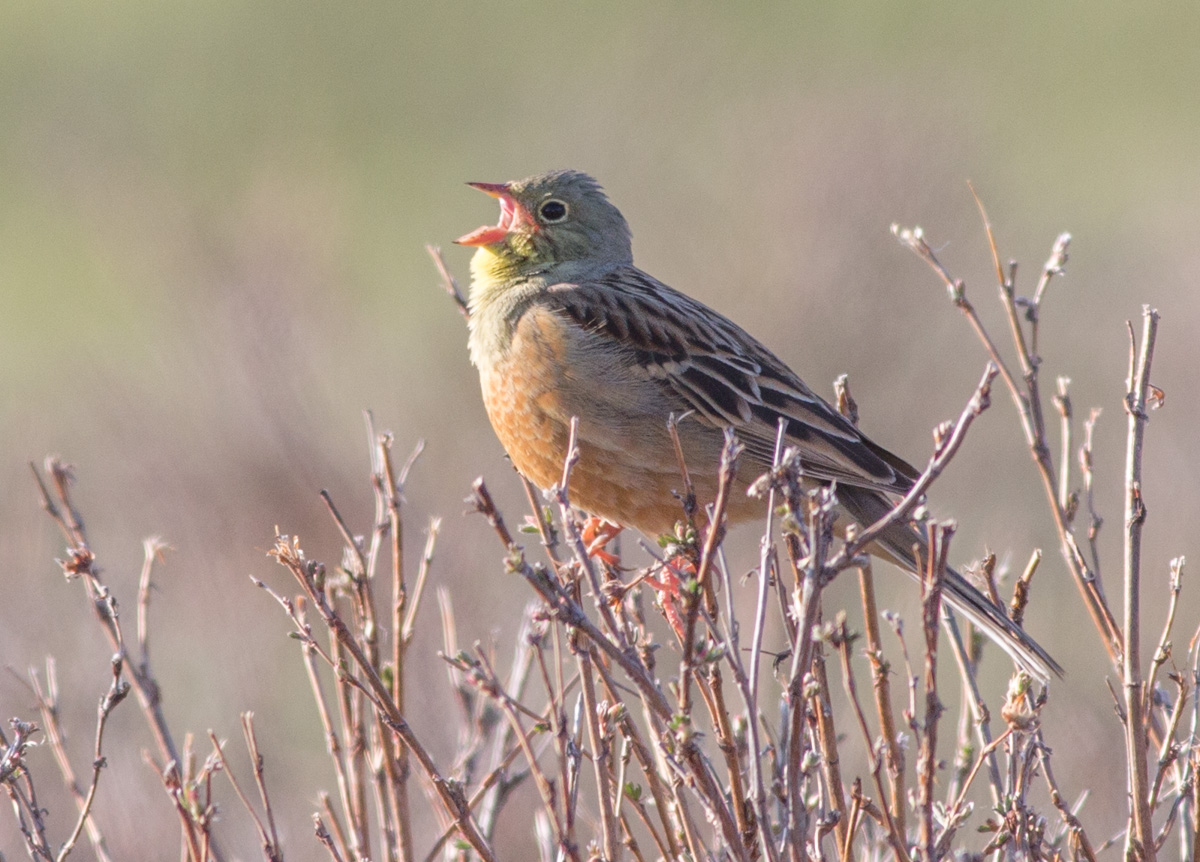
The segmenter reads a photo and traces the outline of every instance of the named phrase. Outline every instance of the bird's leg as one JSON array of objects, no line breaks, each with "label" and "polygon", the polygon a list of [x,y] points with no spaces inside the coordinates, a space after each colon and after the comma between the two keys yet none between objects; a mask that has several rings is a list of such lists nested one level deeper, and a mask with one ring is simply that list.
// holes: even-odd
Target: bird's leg
[{"label": "bird's leg", "polygon": [[698,530],[693,526],[687,526],[681,522],[676,524],[674,536],[661,536],[659,540],[666,550],[665,559],[657,569],[648,571],[643,578],[656,591],[658,602],[666,619],[678,636],[681,646],[687,641],[685,617],[690,612],[684,590],[694,583],[697,577],[700,554],[696,539]]},{"label": "bird's leg", "polygon": [[683,590],[693,587],[697,578],[700,559],[695,528],[687,528],[677,523],[675,541],[666,546],[667,554],[660,570],[661,574],[658,579],[647,578],[647,582],[656,589],[661,607],[669,623],[678,635],[681,645],[685,645],[688,637],[685,631],[687,626],[684,618],[692,613],[687,600],[696,598],[694,594],[685,595]]},{"label": "bird's leg", "polygon": [[623,531],[623,527],[595,516],[590,516],[584,524],[581,534],[588,556],[602,561],[615,567],[619,562],[619,558],[605,549],[607,544]]},{"label": "bird's leg", "polygon": [[694,578],[696,574],[695,565],[683,554],[677,554],[666,560],[661,567],[657,578],[647,574],[643,580],[655,589],[664,615],[678,637],[681,644],[686,641],[685,626],[683,614],[681,588],[685,579]]}]

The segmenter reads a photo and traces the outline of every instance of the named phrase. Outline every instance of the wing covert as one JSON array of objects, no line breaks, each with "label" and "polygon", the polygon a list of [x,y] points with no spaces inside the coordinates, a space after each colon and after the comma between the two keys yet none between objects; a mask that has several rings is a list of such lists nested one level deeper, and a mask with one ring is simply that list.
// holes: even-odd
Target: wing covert
[{"label": "wing covert", "polygon": [[698,420],[719,428],[733,426],[751,456],[763,466],[771,462],[779,420],[786,419],[788,444],[799,446],[805,470],[814,478],[894,493],[904,493],[916,478],[917,470],[864,436],[766,348],[729,319],[630,266],[620,266],[588,281],[551,285],[547,299],[561,313],[582,328],[609,337],[645,375],[674,395],[667,403],[682,401]]}]

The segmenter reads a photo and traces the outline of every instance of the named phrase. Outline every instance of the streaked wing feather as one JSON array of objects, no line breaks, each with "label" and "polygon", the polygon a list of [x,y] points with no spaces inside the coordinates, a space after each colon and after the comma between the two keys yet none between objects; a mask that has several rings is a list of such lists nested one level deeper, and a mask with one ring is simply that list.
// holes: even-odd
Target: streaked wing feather
[{"label": "streaked wing feather", "polygon": [[760,343],[727,318],[632,267],[622,265],[593,280],[552,286],[550,296],[559,310],[579,326],[602,333],[627,349],[632,360],[652,379],[660,383],[702,421],[717,427],[733,426],[752,457],[764,465],[771,461],[779,419],[787,419],[787,440],[800,448],[805,469],[813,478],[892,493],[903,493],[918,475],[910,465],[868,440]]}]

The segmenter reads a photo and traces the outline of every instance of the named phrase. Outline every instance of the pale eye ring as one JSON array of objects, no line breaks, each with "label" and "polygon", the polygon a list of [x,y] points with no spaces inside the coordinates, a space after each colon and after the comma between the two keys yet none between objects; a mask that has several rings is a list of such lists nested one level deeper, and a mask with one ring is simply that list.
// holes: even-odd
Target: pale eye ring
[{"label": "pale eye ring", "polygon": [[568,208],[565,202],[558,199],[552,198],[542,203],[539,207],[538,212],[540,219],[545,223],[550,224],[559,223],[565,220],[568,214]]}]

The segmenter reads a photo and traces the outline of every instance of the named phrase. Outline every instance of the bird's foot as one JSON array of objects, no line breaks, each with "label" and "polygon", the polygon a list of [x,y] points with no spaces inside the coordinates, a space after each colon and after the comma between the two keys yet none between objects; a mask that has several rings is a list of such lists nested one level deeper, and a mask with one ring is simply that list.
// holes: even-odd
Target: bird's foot
[{"label": "bird's foot", "polygon": [[668,558],[663,564],[658,577],[647,575],[644,581],[655,589],[663,612],[668,622],[677,635],[682,645],[686,640],[685,625],[683,617],[683,598],[681,590],[685,580],[690,580],[696,577],[696,566],[685,556],[681,554]]},{"label": "bird's foot", "polygon": [[588,518],[583,527],[581,534],[588,556],[612,566],[617,566],[620,562],[619,557],[606,550],[606,545],[622,532],[623,526],[612,523],[598,517],[593,516]]}]

